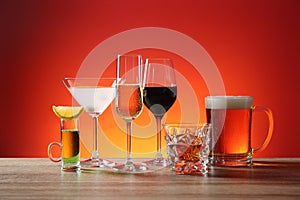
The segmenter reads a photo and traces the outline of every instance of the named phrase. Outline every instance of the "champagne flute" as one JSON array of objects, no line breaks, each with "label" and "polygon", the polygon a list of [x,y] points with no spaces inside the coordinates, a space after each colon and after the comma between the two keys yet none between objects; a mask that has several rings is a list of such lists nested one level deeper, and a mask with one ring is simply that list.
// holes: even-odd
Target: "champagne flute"
[{"label": "champagne flute", "polygon": [[115,78],[64,78],[63,81],[64,84],[75,100],[82,106],[83,106],[85,111],[92,117],[94,125],[93,130],[93,151],[90,159],[86,160],[81,163],[81,169],[94,169],[99,168],[110,167],[116,164],[111,161],[105,160],[100,157],[98,150],[98,116],[102,114],[107,108],[111,103],[115,97]]},{"label": "champagne flute", "polygon": [[145,161],[146,165],[163,166],[167,166],[168,164],[167,160],[162,156],[161,146],[162,142],[161,139],[162,119],[166,112],[171,108],[174,103],[176,99],[177,93],[177,88],[172,60],[168,58],[156,58],[152,59],[146,59],[145,66],[143,85],[144,93],[143,100],[146,107],[151,111],[154,116],[156,120],[157,130],[157,150],[155,160]]},{"label": "champagne flute", "polygon": [[116,96],[115,106],[118,114],[126,123],[127,137],[127,155],[126,159],[125,164],[118,165],[113,167],[113,169],[118,171],[125,172],[136,172],[148,170],[143,164],[135,164],[132,159],[132,121],[138,117],[141,114],[143,105],[142,88],[142,74],[141,70],[142,59],[140,55],[118,55],[117,60],[117,73]]}]

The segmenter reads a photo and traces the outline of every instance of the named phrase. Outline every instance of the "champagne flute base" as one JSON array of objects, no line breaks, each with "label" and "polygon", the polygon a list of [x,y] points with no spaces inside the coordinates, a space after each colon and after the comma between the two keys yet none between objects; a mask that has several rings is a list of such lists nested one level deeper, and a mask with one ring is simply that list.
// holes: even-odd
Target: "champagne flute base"
[{"label": "champagne flute base", "polygon": [[[109,160],[104,160],[109,162],[109,164],[105,164],[105,167],[101,167],[90,165],[86,165],[85,167],[81,167],[80,171],[82,172],[93,173],[109,173],[130,174],[137,174],[152,173],[159,170],[163,169],[166,167],[151,165],[153,166],[149,166],[142,162],[147,159],[134,159],[134,161],[129,164],[128,162],[124,161],[124,159],[117,159],[113,158]],[[87,159],[90,160],[92,159]]]},{"label": "champagne flute base", "polygon": [[112,167],[116,165],[116,163],[112,161],[99,158],[89,158],[89,159],[81,161],[80,163],[81,167],[82,170],[87,169],[91,169],[104,168],[108,168]]},{"label": "champagne flute base", "polygon": [[140,163],[133,163],[129,165],[125,164],[118,164],[112,167],[111,169],[116,172],[123,173],[144,173],[150,170],[149,168],[144,165],[146,164]]}]

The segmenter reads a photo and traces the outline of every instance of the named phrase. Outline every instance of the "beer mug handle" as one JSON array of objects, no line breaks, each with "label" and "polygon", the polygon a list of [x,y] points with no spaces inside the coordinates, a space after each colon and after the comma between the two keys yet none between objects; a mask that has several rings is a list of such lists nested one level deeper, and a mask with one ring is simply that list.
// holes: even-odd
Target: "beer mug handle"
[{"label": "beer mug handle", "polygon": [[60,162],[61,161],[61,157],[57,158],[54,158],[52,154],[52,150],[53,146],[57,145],[58,146],[61,148],[61,143],[57,142],[51,142],[48,146],[48,156],[51,161],[56,162]]},{"label": "beer mug handle", "polygon": [[266,113],[268,118],[269,124],[268,134],[267,135],[262,145],[256,148],[253,148],[253,153],[257,153],[262,151],[266,148],[270,141],[273,133],[274,125],[274,120],[272,112],[269,108],[262,106],[253,106],[252,110],[255,111],[261,111]]}]

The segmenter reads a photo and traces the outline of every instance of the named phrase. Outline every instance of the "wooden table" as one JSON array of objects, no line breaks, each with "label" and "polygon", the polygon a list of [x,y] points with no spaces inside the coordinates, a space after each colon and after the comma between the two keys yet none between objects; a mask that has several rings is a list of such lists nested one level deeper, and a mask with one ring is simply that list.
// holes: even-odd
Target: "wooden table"
[{"label": "wooden table", "polygon": [[293,199],[300,199],[300,158],[286,159],[256,159],[252,168],[210,168],[207,176],[177,175],[167,169],[147,174],[129,175],[109,173],[83,173],[61,172],[59,165],[45,158],[0,158],[0,199],[105,199],[149,199],[153,200],[164,199],[215,199],[219,198],[228,199]]}]

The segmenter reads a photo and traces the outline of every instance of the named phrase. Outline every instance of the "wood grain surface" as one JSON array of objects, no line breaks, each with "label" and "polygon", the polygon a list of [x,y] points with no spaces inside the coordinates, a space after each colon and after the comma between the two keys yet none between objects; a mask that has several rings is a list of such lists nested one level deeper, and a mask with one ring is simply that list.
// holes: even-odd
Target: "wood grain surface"
[{"label": "wood grain surface", "polygon": [[58,163],[52,163],[49,159],[43,158],[0,158],[0,199],[105,199],[170,199],[278,199],[300,199],[300,158],[280,159],[256,159],[252,168],[224,168],[210,167],[209,172],[206,176],[186,175],[178,175],[166,168],[152,173],[131,175],[127,174],[103,173],[87,173],[61,172]]}]

